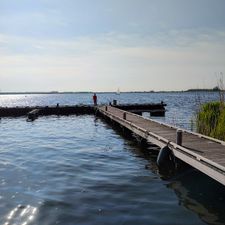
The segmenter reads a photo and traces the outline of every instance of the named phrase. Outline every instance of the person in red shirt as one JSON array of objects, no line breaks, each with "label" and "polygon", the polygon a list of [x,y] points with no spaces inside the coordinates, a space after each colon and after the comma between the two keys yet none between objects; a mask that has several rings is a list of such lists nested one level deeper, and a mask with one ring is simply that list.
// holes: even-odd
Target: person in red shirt
[{"label": "person in red shirt", "polygon": [[97,105],[97,97],[96,93],[94,93],[93,98],[94,105]]}]

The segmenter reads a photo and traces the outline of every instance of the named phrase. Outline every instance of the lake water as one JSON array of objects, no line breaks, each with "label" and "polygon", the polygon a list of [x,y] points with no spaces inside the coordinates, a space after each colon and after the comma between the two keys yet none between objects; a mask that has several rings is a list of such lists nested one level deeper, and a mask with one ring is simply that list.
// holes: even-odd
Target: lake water
[{"label": "lake water", "polygon": [[[157,224],[185,224],[189,225],[202,224],[225,224],[224,206],[225,202],[225,190],[223,186],[193,169],[184,170],[170,176],[160,173],[156,165],[156,152],[150,147],[142,146],[131,137],[123,134],[120,130],[113,128],[103,120],[91,115],[60,117],[52,116],[39,118],[33,122],[28,123],[25,118],[2,118],[0,122],[0,224],[9,225],[16,224],[27,225],[31,224],[40,225],[64,224],[69,225],[90,225],[126,224],[132,225]],[[199,103],[217,99],[217,93],[204,93],[200,95],[195,93],[121,93],[120,95],[112,94],[98,94],[99,103],[106,103],[115,99],[122,103],[144,103],[164,101],[167,105],[166,117],[156,119],[191,130],[191,120]],[[49,105],[54,105],[58,103],[62,105],[92,104],[92,94],[69,94],[63,95],[53,94],[51,95],[0,95],[0,106]]]}]

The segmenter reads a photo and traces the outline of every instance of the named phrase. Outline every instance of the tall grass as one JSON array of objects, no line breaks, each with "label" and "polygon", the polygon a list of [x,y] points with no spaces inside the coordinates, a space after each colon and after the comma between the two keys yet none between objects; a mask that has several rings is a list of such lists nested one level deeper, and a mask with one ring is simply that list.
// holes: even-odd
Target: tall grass
[{"label": "tall grass", "polygon": [[222,140],[225,140],[225,106],[224,102],[220,101],[216,102],[212,102],[208,103],[202,105],[197,115],[197,119],[196,123],[198,132],[203,134],[209,136]]},{"label": "tall grass", "polygon": [[225,87],[224,83],[223,74],[224,73],[220,72],[220,78],[217,83],[219,85],[213,89],[218,90],[219,96],[219,100],[216,102],[211,102],[203,104],[198,104],[200,107],[197,112],[196,124],[197,130],[198,132],[203,134],[209,136],[225,141]]}]

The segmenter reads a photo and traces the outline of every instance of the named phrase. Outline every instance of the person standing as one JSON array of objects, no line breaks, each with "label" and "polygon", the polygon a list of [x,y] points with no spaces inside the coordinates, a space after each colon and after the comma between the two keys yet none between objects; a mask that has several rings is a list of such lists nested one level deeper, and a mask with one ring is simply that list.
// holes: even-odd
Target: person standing
[{"label": "person standing", "polygon": [[97,104],[97,96],[95,92],[93,96],[93,100],[95,107]]}]

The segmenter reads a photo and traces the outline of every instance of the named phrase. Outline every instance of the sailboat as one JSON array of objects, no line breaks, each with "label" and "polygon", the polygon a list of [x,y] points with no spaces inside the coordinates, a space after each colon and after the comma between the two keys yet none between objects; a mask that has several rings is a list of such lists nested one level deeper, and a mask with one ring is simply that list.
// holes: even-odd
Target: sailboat
[{"label": "sailboat", "polygon": [[120,89],[118,87],[116,94],[119,95],[120,95]]}]

